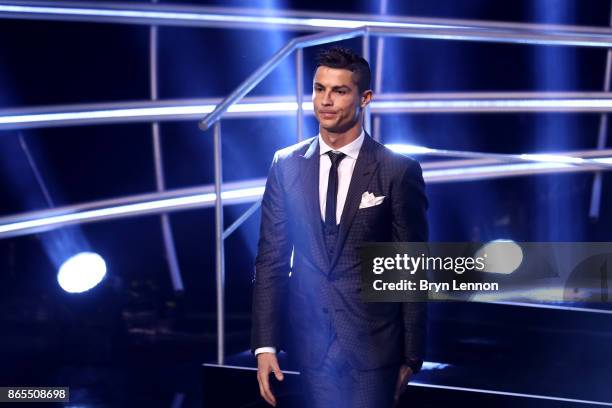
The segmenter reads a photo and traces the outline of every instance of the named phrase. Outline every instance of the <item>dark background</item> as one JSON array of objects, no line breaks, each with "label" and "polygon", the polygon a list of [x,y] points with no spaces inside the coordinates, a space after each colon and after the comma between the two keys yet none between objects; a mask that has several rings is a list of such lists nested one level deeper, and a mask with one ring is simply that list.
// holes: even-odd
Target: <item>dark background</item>
[{"label": "dark background", "polygon": [[[176,391],[185,393],[190,404],[199,404],[198,365],[215,357],[214,215],[212,209],[177,212],[170,215],[185,291],[174,294],[164,254],[158,215],[94,223],[0,241],[0,385],[70,385],[74,390],[74,401],[91,405],[135,399],[169,406]],[[134,25],[14,20],[0,20],[0,110],[48,105],[149,100],[149,27]],[[148,123],[0,131],[0,216],[49,208],[19,144],[19,134],[27,143],[56,206],[155,191],[151,127]],[[600,218],[587,217],[593,173],[576,173],[428,185],[431,240],[440,241],[511,239],[518,241],[610,241],[612,203],[610,176],[604,173]],[[383,92],[556,91],[603,91],[606,49],[428,40],[388,39],[385,44]],[[488,350],[491,356],[519,356],[523,368],[563,362],[563,369],[572,370],[584,363],[584,346],[569,340],[576,329],[609,341],[612,320],[592,320],[588,313],[558,313],[542,315],[523,308],[477,305],[434,305],[429,356],[436,361],[471,364],[474,350]],[[600,114],[527,113],[523,114],[425,114],[383,115],[381,136],[384,143],[407,143],[437,148],[516,154],[596,148]],[[263,30],[159,27],[159,99],[224,97],[288,40],[306,33]],[[456,1],[390,1],[388,14],[396,15],[598,26],[609,26],[610,2],[602,0]],[[294,117],[223,121],[223,172],[225,182],[265,176],[274,151],[296,140]],[[226,299],[228,354],[248,349],[251,280],[260,218],[257,212],[226,243]],[[212,132],[201,132],[194,121],[161,123],[167,190],[213,183]],[[60,288],[55,277],[60,262],[86,248],[101,254],[108,264],[108,275],[101,285],[82,295],[69,295]],[[378,1],[279,1],[193,1],[189,4],[377,14]],[[250,94],[255,95],[292,95],[295,89],[292,57]],[[549,336],[524,346],[558,351],[539,361],[506,335],[531,328],[547,331]],[[305,50],[305,90],[309,92],[316,48]],[[225,207],[226,226],[250,205]],[[602,390],[584,386],[584,397],[612,398]],[[316,122],[308,118],[306,136],[317,135]],[[360,39],[342,42],[360,51]],[[500,333],[489,345],[486,335]],[[610,351],[594,360],[610,360]]]}]

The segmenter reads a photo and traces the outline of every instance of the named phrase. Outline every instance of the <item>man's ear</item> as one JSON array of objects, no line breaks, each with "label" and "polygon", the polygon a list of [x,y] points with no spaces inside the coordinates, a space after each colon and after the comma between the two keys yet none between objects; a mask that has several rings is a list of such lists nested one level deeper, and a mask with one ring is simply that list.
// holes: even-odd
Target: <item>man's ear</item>
[{"label": "man's ear", "polygon": [[361,100],[360,104],[361,108],[365,108],[371,101],[373,96],[373,94],[372,90],[367,90],[363,92],[361,96]]}]

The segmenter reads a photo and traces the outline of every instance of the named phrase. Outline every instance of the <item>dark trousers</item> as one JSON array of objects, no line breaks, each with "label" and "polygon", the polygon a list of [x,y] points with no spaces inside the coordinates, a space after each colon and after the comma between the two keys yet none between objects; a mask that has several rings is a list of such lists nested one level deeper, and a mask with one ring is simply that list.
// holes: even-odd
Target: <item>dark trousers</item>
[{"label": "dark trousers", "polygon": [[339,345],[336,335],[334,335],[325,358],[321,366],[315,369],[309,368],[302,369],[300,374],[303,397],[304,407],[315,408],[391,408],[393,404],[393,398],[399,370],[399,365],[370,370],[357,370],[350,365]]}]

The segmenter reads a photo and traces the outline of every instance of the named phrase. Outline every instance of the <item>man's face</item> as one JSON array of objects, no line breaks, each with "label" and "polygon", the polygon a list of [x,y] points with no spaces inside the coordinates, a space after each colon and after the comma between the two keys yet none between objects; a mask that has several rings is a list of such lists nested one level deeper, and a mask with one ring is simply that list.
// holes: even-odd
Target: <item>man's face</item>
[{"label": "man's face", "polygon": [[319,66],[316,71],[313,82],[313,92],[312,97],[315,115],[321,127],[330,132],[338,133],[342,133],[353,127],[360,119],[360,114],[364,106],[370,101],[368,97],[366,101],[362,99],[357,86],[353,80],[353,73],[346,69],[337,69],[324,66]]}]

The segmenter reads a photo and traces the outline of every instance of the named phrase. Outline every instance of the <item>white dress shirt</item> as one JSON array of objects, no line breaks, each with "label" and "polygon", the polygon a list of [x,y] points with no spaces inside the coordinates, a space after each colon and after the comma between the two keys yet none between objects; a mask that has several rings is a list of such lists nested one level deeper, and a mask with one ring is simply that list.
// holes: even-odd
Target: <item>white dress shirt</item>
[{"label": "white dress shirt", "polygon": [[[336,150],[326,144],[320,134],[318,136],[320,161],[319,174],[319,198],[321,219],[325,221],[325,216],[327,192],[329,173],[331,166],[331,159],[326,153],[331,151],[344,153],[346,156],[340,162],[338,168],[338,187],[336,211],[336,224],[340,223],[342,213],[346,200],[350,183],[357,158],[365,137],[365,133],[363,129],[360,136],[350,143]],[[255,350],[254,355],[266,352],[271,353],[276,353],[275,347],[260,347]]]},{"label": "white dress shirt", "polygon": [[352,142],[336,150],[333,149],[325,143],[321,135],[318,136],[319,144],[320,163],[319,180],[319,198],[321,217],[324,222],[325,220],[327,189],[330,169],[331,167],[331,159],[326,153],[331,151],[344,153],[346,156],[340,162],[338,166],[338,186],[336,212],[336,224],[339,224],[346,199],[352,175],[358,155],[364,140],[365,133],[362,129],[360,136]]}]

